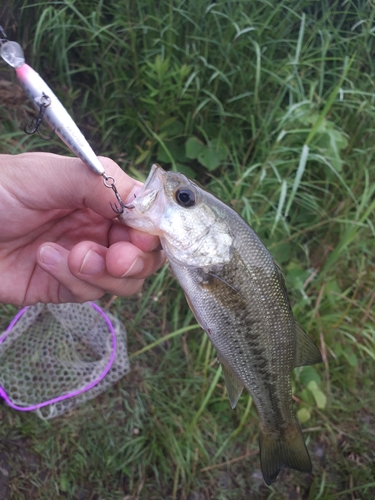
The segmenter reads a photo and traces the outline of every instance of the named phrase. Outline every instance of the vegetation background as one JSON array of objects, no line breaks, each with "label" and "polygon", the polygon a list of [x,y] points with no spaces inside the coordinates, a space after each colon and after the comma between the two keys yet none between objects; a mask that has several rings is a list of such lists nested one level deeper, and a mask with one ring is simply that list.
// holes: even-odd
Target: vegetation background
[{"label": "vegetation background", "polygon": [[[98,154],[110,156],[135,178],[144,179],[153,161],[190,175],[235,209],[253,226],[284,270],[295,314],[323,352],[324,364],[296,370],[293,387],[296,408],[313,461],[313,476],[286,469],[270,488],[262,482],[258,456],[257,414],[249,396],[244,393],[234,411],[230,410],[214,351],[186,305],[182,292],[166,266],[146,283],[142,293],[130,299],[114,298],[109,307],[127,326],[132,372],[108,392],[65,417],[45,422],[30,414],[22,414],[0,405],[0,499],[150,500],[275,499],[370,499],[375,497],[375,408],[374,404],[375,354],[375,267],[374,263],[375,153],[374,133],[375,115],[375,2],[360,0],[239,0],[235,1],[131,0],[52,0],[46,1],[14,0],[0,6],[0,20],[10,38],[22,44],[28,62],[44,77],[77,121]],[[70,154],[57,137],[49,143],[21,131],[26,120],[34,111],[15,80],[12,69],[0,64],[0,152],[13,154],[33,150]],[[17,311],[13,305],[0,305],[2,330]]]}]

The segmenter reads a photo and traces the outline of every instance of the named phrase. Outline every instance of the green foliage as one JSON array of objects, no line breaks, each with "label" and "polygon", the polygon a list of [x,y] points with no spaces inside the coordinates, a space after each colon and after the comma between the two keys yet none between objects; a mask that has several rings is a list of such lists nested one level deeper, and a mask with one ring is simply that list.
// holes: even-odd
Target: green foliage
[{"label": "green foliage", "polygon": [[305,387],[299,393],[299,398],[308,406],[303,406],[298,410],[297,415],[302,424],[311,419],[313,407],[315,406],[319,409],[325,409],[327,404],[327,397],[321,388],[322,384],[321,378],[315,368],[311,366],[304,367],[299,374],[299,382]]},{"label": "green foliage", "polygon": [[227,153],[225,147],[218,138],[213,139],[206,145],[202,143],[199,139],[193,136],[189,138],[186,144],[186,157],[190,159],[197,159],[200,164],[205,167],[210,171],[216,170],[219,166],[227,157]]},{"label": "green foliage", "polygon": [[[197,327],[181,291],[166,268],[148,281],[139,297],[115,300],[111,309],[124,321],[129,331],[132,373],[112,390],[68,417],[47,423],[2,407],[0,466],[5,458],[12,466],[4,488],[16,498],[179,499],[311,498],[371,498],[375,495],[373,386],[375,353],[375,296],[374,239],[375,235],[374,58],[374,7],[369,1],[260,1],[120,1],[56,0],[33,3],[16,0],[1,18],[9,37],[22,42],[27,60],[48,82],[77,121],[97,153],[110,156],[128,172],[143,181],[153,161],[188,174],[235,209],[250,222],[284,270],[294,312],[300,322],[322,351],[324,364],[296,370],[293,391],[297,415],[304,428],[313,462],[314,478],[286,470],[270,489],[259,480],[257,417],[250,397],[243,393],[235,410],[231,411],[211,344]],[[15,82],[11,68],[0,67],[0,120],[1,152],[13,154],[35,149],[68,154],[57,137],[49,144],[20,130],[32,108],[26,98],[9,99],[4,82]],[[4,328],[14,314],[14,307],[3,305],[1,316]]]}]

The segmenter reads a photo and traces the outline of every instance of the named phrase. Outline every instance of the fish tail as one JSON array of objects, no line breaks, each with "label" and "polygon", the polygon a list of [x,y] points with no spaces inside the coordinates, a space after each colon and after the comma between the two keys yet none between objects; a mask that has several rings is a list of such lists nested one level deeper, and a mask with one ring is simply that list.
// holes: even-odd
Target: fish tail
[{"label": "fish tail", "polygon": [[311,473],[312,469],[311,461],[298,422],[292,429],[284,434],[286,435],[281,437],[273,432],[260,431],[260,458],[262,473],[266,484],[269,485],[275,480],[282,467],[287,467],[292,468],[302,472]]}]

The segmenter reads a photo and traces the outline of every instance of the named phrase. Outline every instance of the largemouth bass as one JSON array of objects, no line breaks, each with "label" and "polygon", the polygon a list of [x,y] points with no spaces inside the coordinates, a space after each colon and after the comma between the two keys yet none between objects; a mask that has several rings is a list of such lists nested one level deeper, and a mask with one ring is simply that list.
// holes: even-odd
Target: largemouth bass
[{"label": "largemouth bass", "polygon": [[250,392],[256,406],[260,420],[260,461],[265,483],[272,484],[282,467],[289,467],[304,472],[311,472],[311,463],[299,424],[292,409],[291,372],[296,367],[321,362],[319,350],[294,318],[281,271],[254,231],[235,211],[179,173],[164,171],[159,165],[153,165],[148,179],[132,203],[132,207],[118,218],[127,225],[159,236],[173,271],[184,291],[189,304],[198,322],[206,332],[215,348],[224,373],[226,387],[232,408],[235,407],[244,386]]}]

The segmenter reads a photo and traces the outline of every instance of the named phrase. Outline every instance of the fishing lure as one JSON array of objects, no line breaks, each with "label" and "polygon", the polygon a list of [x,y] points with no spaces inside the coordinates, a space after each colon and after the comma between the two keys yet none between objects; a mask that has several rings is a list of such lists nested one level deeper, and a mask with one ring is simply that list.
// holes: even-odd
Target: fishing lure
[{"label": "fishing lure", "polygon": [[118,208],[116,204],[112,207],[116,213],[122,213],[125,207],[117,190],[115,179],[111,176],[107,176],[104,168],[84,136],[76,124],[60,101],[47,84],[35,70],[26,63],[23,51],[21,47],[18,43],[8,39],[3,29],[0,26],[0,55],[5,62],[15,69],[16,76],[24,89],[39,112],[38,116],[32,126],[24,131],[30,134],[37,132],[43,139],[50,139],[50,137],[43,136],[40,131],[40,127],[43,117],[52,129],[69,148],[77,156],[97,175],[101,175],[105,186],[112,189],[121,208]]}]

